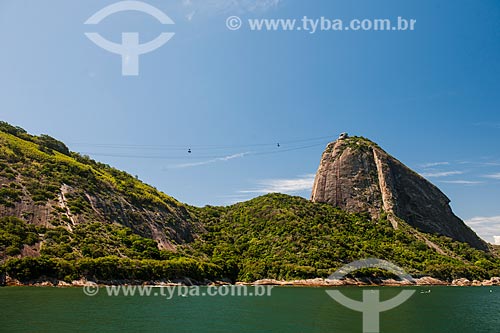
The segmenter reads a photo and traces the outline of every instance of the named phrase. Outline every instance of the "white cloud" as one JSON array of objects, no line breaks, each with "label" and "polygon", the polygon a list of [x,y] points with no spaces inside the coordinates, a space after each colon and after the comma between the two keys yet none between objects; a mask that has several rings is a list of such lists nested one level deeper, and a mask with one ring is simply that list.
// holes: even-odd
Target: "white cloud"
[{"label": "white cloud", "polygon": [[223,200],[223,204],[226,205],[232,205],[234,204],[252,199],[256,195],[252,195],[248,193],[239,193],[241,194],[221,195],[217,196],[224,199]]},{"label": "white cloud", "polygon": [[239,193],[257,193],[261,194],[270,193],[281,193],[292,194],[303,191],[311,190],[313,185],[314,181],[315,174],[308,174],[296,178],[288,179],[270,179],[259,181],[257,189],[239,191]]},{"label": "white cloud", "polygon": [[182,5],[187,8],[206,13],[209,12],[221,13],[226,13],[230,12],[234,14],[240,14],[246,12],[262,12],[277,7],[283,0],[183,0]]},{"label": "white cloud", "polygon": [[475,126],[488,127],[493,128],[500,129],[500,123],[496,122],[479,122],[474,124]]},{"label": "white cloud", "polygon": [[422,176],[428,178],[436,178],[445,177],[453,175],[459,175],[464,173],[461,171],[442,171],[440,172],[429,172],[421,173]]},{"label": "white cloud", "polygon": [[481,237],[489,242],[498,242],[500,237],[499,235],[500,233],[500,216],[493,216],[489,217],[474,217],[465,221],[472,229],[478,233]]},{"label": "white cloud", "polygon": [[252,199],[256,196],[271,193],[275,193],[296,194],[299,192],[312,190],[315,174],[306,174],[295,178],[281,179],[267,179],[258,181],[256,188],[248,190],[241,190],[234,194],[220,197],[228,198],[224,202],[225,204],[230,205],[240,202]]},{"label": "white cloud", "polygon": [[500,236],[493,236],[494,240],[494,244],[496,245],[500,245]]},{"label": "white cloud", "polygon": [[426,168],[428,168],[438,166],[448,165],[451,163],[447,162],[433,162],[429,163],[426,163],[421,165],[421,167]]},{"label": "white cloud", "polygon": [[500,180],[500,173],[495,173],[497,174],[493,174],[485,175],[484,177],[493,179]]},{"label": "white cloud", "polygon": [[178,164],[170,166],[170,168],[184,168],[193,167],[211,164],[218,162],[223,162],[228,161],[233,159],[242,158],[250,153],[251,152],[246,152],[242,153],[239,153],[226,156],[203,161],[186,163]]},{"label": "white cloud", "polygon": [[481,184],[484,182],[478,181],[460,180],[452,180],[450,181],[440,181],[440,183],[456,184],[469,185]]}]

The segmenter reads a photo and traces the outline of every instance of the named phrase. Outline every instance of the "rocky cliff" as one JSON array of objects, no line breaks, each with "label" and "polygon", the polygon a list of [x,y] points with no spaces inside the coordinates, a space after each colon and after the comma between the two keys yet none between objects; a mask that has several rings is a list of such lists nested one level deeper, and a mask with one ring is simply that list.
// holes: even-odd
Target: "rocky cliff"
[{"label": "rocky cliff", "polygon": [[[175,250],[177,245],[193,241],[195,234],[204,230],[189,211],[188,207],[169,196],[142,182],[128,174],[70,151],[63,143],[46,135],[38,136],[29,135],[22,129],[0,121],[0,217],[13,216],[21,219],[30,225],[51,229],[63,228],[72,234],[74,229],[83,224],[96,222],[127,227],[140,236],[156,240],[160,249]],[[29,256],[38,254],[30,248],[24,248],[23,255]]]},{"label": "rocky cliff", "polygon": [[398,218],[403,220],[412,226],[426,233],[435,233],[449,237],[459,241],[468,243],[473,247],[483,250],[487,250],[487,244],[482,240],[460,219],[453,213],[449,205],[450,201],[439,189],[421,176],[384,151],[376,144],[364,138],[342,135],[339,139],[328,144],[322,156],[315,179],[312,194],[312,201],[327,203],[350,212],[369,212],[373,218],[378,218],[383,213],[388,214],[393,227],[397,228]]}]

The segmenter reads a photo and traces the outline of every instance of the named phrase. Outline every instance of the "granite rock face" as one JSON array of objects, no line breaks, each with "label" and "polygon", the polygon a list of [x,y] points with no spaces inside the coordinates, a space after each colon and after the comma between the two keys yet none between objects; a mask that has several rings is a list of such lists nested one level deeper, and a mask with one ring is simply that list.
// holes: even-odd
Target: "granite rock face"
[{"label": "granite rock face", "polygon": [[488,250],[487,244],[481,239],[459,218],[452,211],[449,205],[450,201],[437,187],[387,153],[374,143],[364,138],[356,137],[349,137],[344,133],[339,139],[328,144],[324,152],[316,175],[312,192],[312,201],[327,203],[350,212],[367,212],[374,218],[378,218],[383,213],[387,214],[394,228],[397,228],[397,218],[402,219],[412,226],[424,232],[440,234],[468,244],[478,249]]}]

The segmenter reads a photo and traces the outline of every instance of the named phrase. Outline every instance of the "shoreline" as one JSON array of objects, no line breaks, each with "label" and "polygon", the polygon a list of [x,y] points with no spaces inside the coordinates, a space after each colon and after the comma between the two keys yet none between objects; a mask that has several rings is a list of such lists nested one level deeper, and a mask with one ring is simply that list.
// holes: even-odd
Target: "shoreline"
[{"label": "shoreline", "polygon": [[451,282],[441,280],[427,276],[413,279],[413,283],[411,280],[406,280],[400,281],[392,279],[372,279],[368,278],[364,279],[355,279],[349,278],[341,280],[333,280],[320,278],[288,281],[282,281],[271,279],[265,279],[259,280],[249,283],[241,282],[237,282],[236,285],[260,285],[283,286],[325,287],[336,287],[347,286],[368,287],[379,286],[398,287],[421,286],[471,286],[475,287],[486,286],[500,286],[500,277],[494,277],[488,280],[478,281],[480,280],[475,280],[471,281],[465,278],[456,279]]},{"label": "shoreline", "polygon": [[147,286],[164,287],[187,286],[222,286],[226,285],[243,286],[271,286],[294,287],[340,287],[344,286],[367,287],[395,287],[428,286],[473,287],[492,286],[500,286],[500,277],[494,277],[488,280],[481,281],[477,280],[471,281],[465,278],[456,279],[451,282],[441,280],[427,276],[410,280],[406,280],[400,281],[392,279],[373,279],[369,278],[357,279],[348,278],[341,280],[333,280],[321,278],[290,280],[290,281],[271,279],[263,279],[250,282],[238,282],[232,283],[226,280],[216,281],[205,280],[201,282],[187,278],[172,280],[151,281],[129,280],[107,280],[103,281],[99,280],[94,281],[85,279],[81,279],[68,282],[60,280],[42,277],[36,280],[24,282],[7,277],[0,286],[24,286],[47,287],[75,287],[98,286]]}]

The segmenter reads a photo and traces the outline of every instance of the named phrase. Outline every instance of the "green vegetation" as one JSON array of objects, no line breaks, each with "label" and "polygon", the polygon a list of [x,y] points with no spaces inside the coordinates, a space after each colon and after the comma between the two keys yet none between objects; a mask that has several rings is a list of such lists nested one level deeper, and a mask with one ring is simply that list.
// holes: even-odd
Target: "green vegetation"
[{"label": "green vegetation", "polygon": [[14,217],[4,217],[0,219],[0,257],[5,256],[14,256],[20,254],[24,245],[34,245],[38,240],[38,235],[39,229],[32,225],[27,224],[23,221]]},{"label": "green vegetation", "polygon": [[37,202],[43,203],[56,197],[62,184],[83,188],[88,192],[109,191],[115,191],[128,197],[135,203],[148,207],[162,205],[166,209],[171,205],[183,206],[179,202],[152,187],[141,182],[134,177],[124,172],[76,153],[71,153],[63,143],[47,135],[33,136],[28,134],[21,128],[12,126],[4,122],[0,122],[0,176],[13,180],[18,176],[23,179],[23,184],[27,189],[29,193]]},{"label": "green vegetation", "polygon": [[[43,276],[67,281],[83,277],[100,280],[128,279],[154,280],[190,277],[197,280],[229,278],[233,280],[251,281],[263,278],[285,279],[326,277],[342,265],[361,258],[376,257],[392,261],[415,276],[428,275],[447,280],[461,277],[481,279],[500,275],[500,248],[494,247],[492,253],[486,253],[445,237],[420,233],[400,220],[398,230],[394,230],[386,218],[372,220],[368,215],[347,213],[325,204],[313,203],[302,198],[278,194],[267,195],[228,207],[188,207],[130,175],[84,156],[70,152],[63,143],[47,135],[33,136],[20,128],[0,121],[0,204],[4,217],[0,218],[0,272],[23,281],[35,280]],[[357,150],[376,145],[363,137],[346,138],[348,146]],[[177,251],[161,250],[157,241],[153,237],[166,243]],[[425,238],[438,246],[442,252],[427,247]],[[372,270],[364,273],[380,277],[382,272]]]},{"label": "green vegetation", "polygon": [[[70,152],[63,143],[46,135],[36,136],[29,135],[22,129],[0,122],[0,204],[11,209],[9,214],[14,216],[15,208],[23,202],[28,206],[32,202],[41,208],[46,207],[53,217],[47,221],[38,221],[48,227],[69,225],[72,215],[76,220],[116,222],[129,226],[137,233],[146,235],[145,226],[151,216],[159,216],[163,219],[162,223],[175,230],[176,224],[191,223],[186,206],[154,188],[143,183],[129,174],[93,160],[88,157]],[[99,210],[93,207],[89,197],[100,203]],[[61,207],[61,200],[64,194],[66,207]],[[22,213],[35,214],[32,211]],[[29,221],[29,217],[21,216]],[[137,213],[146,212],[151,214]]]},{"label": "green vegetation", "polygon": [[98,223],[86,223],[75,226],[71,232],[62,227],[58,227],[47,231],[44,235],[44,241],[40,254],[49,256],[62,258],[70,260],[83,257],[96,258],[114,255],[118,254],[122,257],[137,259],[154,259],[169,258],[168,254],[161,251],[158,248],[157,242],[151,239],[142,237],[132,232],[131,229],[117,225]]},{"label": "green vegetation", "polygon": [[[361,136],[354,136],[345,138],[340,142],[344,143],[340,146],[340,153],[342,153],[345,149],[349,148],[354,151],[359,150],[363,152],[370,152],[371,148],[375,147],[380,148],[377,144],[366,138]],[[325,151],[327,153],[331,153],[335,145],[331,142],[327,147]]]},{"label": "green vegetation", "polygon": [[345,143],[345,148],[349,148],[353,150],[360,150],[364,152],[368,152],[373,147],[378,147],[378,145],[370,140],[364,137],[360,136],[353,136],[347,138],[343,140]]},{"label": "green vegetation", "polygon": [[3,270],[12,277],[24,282],[38,279],[42,277],[54,278],[68,282],[83,277],[89,279],[101,281],[124,280],[137,280],[144,281],[180,279],[188,276],[196,280],[213,279],[221,275],[221,270],[215,265],[187,258],[177,258],[169,260],[136,260],[114,256],[101,257],[96,259],[90,258],[84,258],[74,261],[69,261],[62,259],[42,256],[40,257],[26,257],[18,259],[10,259],[3,266]]},{"label": "green vegetation", "polygon": [[48,135],[44,134],[38,136],[34,136],[30,135],[23,129],[19,127],[13,126],[5,122],[0,121],[0,131],[6,133],[10,134],[24,140],[32,142],[38,144],[38,148],[42,151],[49,154],[54,153],[51,151],[56,151],[65,155],[69,155],[70,151],[66,145],[60,141]]},{"label": "green vegetation", "polygon": [[11,183],[10,185],[0,187],[0,204],[8,207],[12,207],[14,206],[14,202],[18,202],[20,200],[22,193],[21,191],[17,189],[15,184]]},{"label": "green vegetation", "polygon": [[[100,223],[92,223],[77,225],[72,233],[61,227],[51,229],[37,228],[13,217],[0,218],[0,249],[8,258],[1,267],[0,271],[4,271],[12,277],[24,281],[36,280],[42,276],[62,280],[69,281],[83,277],[95,280],[114,280],[118,279],[139,280],[151,280],[172,279],[188,277],[201,281],[222,276],[222,269],[214,264],[192,258],[184,257],[172,252],[159,250],[156,241],[136,235],[128,228]],[[21,248],[25,245],[32,245],[42,240],[41,257],[34,257],[12,258],[20,253]]]},{"label": "green vegetation", "polygon": [[[151,239],[150,223],[159,231],[164,230],[167,239],[179,229],[179,233],[187,239],[191,239],[190,231],[192,220],[186,206],[126,173],[76,153],[72,153],[63,143],[47,135],[32,136],[21,128],[0,121],[0,204],[6,215],[21,215],[16,217],[4,217],[0,222],[0,270],[23,279],[31,279],[41,276],[62,278],[80,276],[89,276],[101,279],[108,278],[115,272],[115,278],[134,277],[133,269],[138,266],[143,272],[141,276],[145,278],[165,278],[185,276],[204,277],[218,271],[213,264],[205,263],[195,258],[181,258],[176,252],[160,250],[157,241]],[[111,267],[106,275],[96,267],[100,264]],[[22,257],[24,248],[33,255],[41,255],[34,258]],[[94,268],[82,270],[83,264]],[[170,239],[172,244],[183,239]],[[100,207],[95,208],[90,198]]]},{"label": "green vegetation", "polygon": [[449,238],[430,235],[425,236],[450,254],[443,255],[431,249],[416,235],[414,230],[401,221],[399,230],[395,230],[385,218],[375,221],[363,214],[349,214],[325,204],[313,203],[302,198],[278,194],[271,194],[229,207],[206,207],[198,211],[208,231],[202,238],[191,244],[192,254],[208,257],[215,263],[224,267],[227,275],[236,280],[250,281],[263,278],[289,279],[321,277],[327,277],[336,269],[345,264],[361,258],[374,257],[385,259],[399,265],[415,276],[428,275],[447,280],[462,277],[473,279],[480,279],[500,275],[500,259],[492,255],[472,248],[466,244],[453,241]]}]

